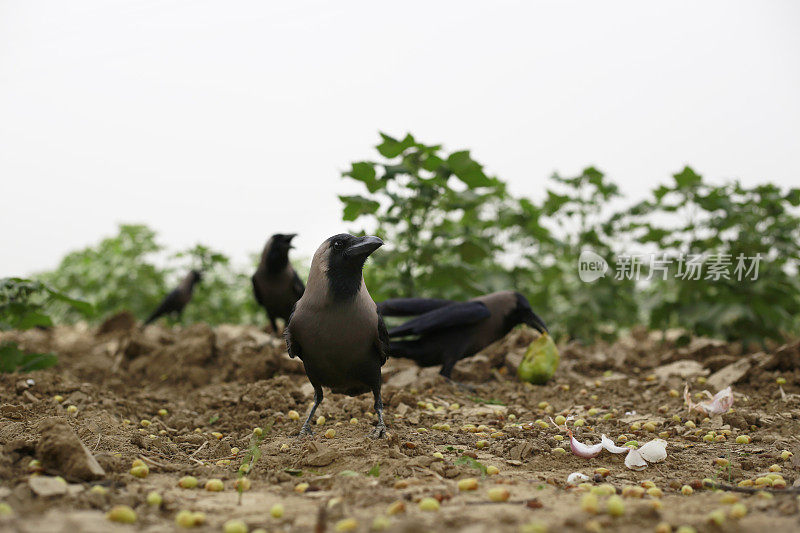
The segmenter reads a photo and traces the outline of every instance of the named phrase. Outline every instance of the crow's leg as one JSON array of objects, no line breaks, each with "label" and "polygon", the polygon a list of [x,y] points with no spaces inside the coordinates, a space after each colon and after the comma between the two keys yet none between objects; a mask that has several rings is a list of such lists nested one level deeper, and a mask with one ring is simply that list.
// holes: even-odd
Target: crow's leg
[{"label": "crow's leg", "polygon": [[300,431],[296,436],[300,437],[305,435],[312,436],[313,434],[310,425],[312,419],[318,406],[322,402],[323,398],[323,392],[321,387],[314,386],[314,402],[310,412],[307,418],[301,427]]},{"label": "crow's leg", "polygon": [[373,389],[373,393],[375,401],[373,405],[378,417],[378,422],[374,429],[368,436],[371,438],[386,438],[386,428],[383,417],[383,406],[381,397],[380,384],[378,387]]},{"label": "crow's leg", "polygon": [[277,336],[279,335],[279,332],[276,319],[275,318],[271,316],[269,312],[267,312],[267,315],[271,325],[272,329],[272,333]]},{"label": "crow's leg", "polygon": [[445,359],[444,363],[440,371],[440,375],[450,384],[470,393],[475,394],[477,390],[475,387],[453,380],[451,376],[454,367],[458,359],[450,357]]}]

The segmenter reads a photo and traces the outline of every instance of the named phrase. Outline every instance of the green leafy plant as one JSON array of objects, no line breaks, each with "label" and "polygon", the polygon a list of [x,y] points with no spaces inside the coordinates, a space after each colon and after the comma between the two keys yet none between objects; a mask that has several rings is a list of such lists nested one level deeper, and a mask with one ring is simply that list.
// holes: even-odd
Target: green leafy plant
[{"label": "green leafy plant", "polygon": [[[37,327],[53,327],[53,321],[49,314],[49,309],[55,301],[61,303],[84,315],[92,314],[91,304],[71,298],[38,281],[21,278],[0,278],[0,330],[25,330]],[[0,342],[0,372],[25,372],[54,366],[58,361],[57,357],[50,353],[32,353],[21,350],[15,341]]]},{"label": "green leafy plant", "polygon": [[481,477],[485,477],[487,474],[487,470],[486,466],[482,463],[471,457],[467,455],[463,455],[454,462],[458,465],[464,464],[480,472],[481,473]]},{"label": "green leafy plant", "polygon": [[[658,250],[671,260],[667,276],[655,276],[643,292],[651,327],[683,327],[696,334],[760,343],[767,339],[782,341],[788,334],[797,333],[800,325],[800,281],[797,274],[800,257],[800,218],[796,209],[800,203],[800,189],[783,190],[770,184],[747,188],[737,181],[716,185],[707,182],[691,168],[687,167],[673,176],[673,182],[654,189],[652,197],[634,206],[629,213],[618,216],[615,224],[620,234],[628,234],[641,244]],[[698,279],[679,275],[688,274],[686,259],[693,255],[699,257],[700,273]],[[725,264],[727,275],[717,277],[708,275],[712,263]],[[758,255],[758,271],[750,270]]]},{"label": "green leafy plant", "polygon": [[354,221],[361,218],[387,241],[387,251],[374,257],[376,267],[365,270],[367,282],[378,299],[394,296],[431,296],[457,298],[473,295],[493,288],[492,273],[502,274],[500,259],[509,225],[506,221],[510,198],[502,181],[488,175],[468,151],[444,152],[441,146],[421,144],[409,134],[400,141],[382,133],[382,142],[376,147],[383,160],[355,162],[343,175],[364,185],[368,196],[356,195],[341,196],[344,221]]},{"label": "green leafy plant", "polygon": [[[166,277],[168,272],[156,265],[155,259],[163,249],[156,241],[156,233],[145,225],[119,225],[119,234],[103,239],[96,247],[89,247],[70,253],[64,257],[56,270],[37,276],[42,280],[61,291],[81,300],[93,302],[95,311],[90,318],[101,319],[113,313],[126,309],[141,319],[145,318],[159,303],[167,291]],[[58,319],[72,323],[82,317],[69,307],[62,307],[57,310]]]}]

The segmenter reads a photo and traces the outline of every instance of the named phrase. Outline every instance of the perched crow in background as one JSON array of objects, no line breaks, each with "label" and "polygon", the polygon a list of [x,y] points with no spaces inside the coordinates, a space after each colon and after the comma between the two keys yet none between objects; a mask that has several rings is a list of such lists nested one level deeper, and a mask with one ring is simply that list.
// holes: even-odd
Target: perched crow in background
[{"label": "perched crow in background", "polygon": [[284,332],[289,355],[300,358],[303,362],[306,374],[314,389],[314,402],[310,412],[300,431],[300,435],[311,435],[310,421],[323,398],[323,387],[329,387],[333,392],[353,396],[371,391],[374,396],[374,407],[378,415],[378,422],[370,437],[377,438],[385,436],[381,395],[381,367],[386,360],[387,331],[363,280],[362,269],[367,257],[384,243],[374,236],[358,237],[348,234],[339,234],[324,241],[313,256],[307,288],[297,304]]},{"label": "perched crow in background", "polygon": [[275,234],[269,239],[264,248],[258,268],[252,278],[253,289],[256,301],[265,309],[274,332],[278,332],[276,319],[281,318],[287,323],[295,304],[304,293],[304,285],[289,262],[288,253],[292,247],[291,242],[296,234]]},{"label": "perched crow in background", "polygon": [[440,375],[450,379],[453,368],[457,361],[475,354],[485,347],[504,336],[516,325],[524,323],[544,333],[548,330],[542,319],[533,312],[526,298],[518,292],[504,291],[481,296],[464,302],[437,299],[411,298],[389,299],[377,305],[381,316],[415,316],[417,317],[389,330],[389,356],[410,358],[423,367],[442,365]]},{"label": "perched crow in background", "polygon": [[145,326],[153,322],[163,315],[172,314],[179,317],[185,307],[191,299],[193,294],[194,286],[201,281],[201,273],[197,270],[191,270],[183,279],[176,288],[169,293],[146,321]]}]

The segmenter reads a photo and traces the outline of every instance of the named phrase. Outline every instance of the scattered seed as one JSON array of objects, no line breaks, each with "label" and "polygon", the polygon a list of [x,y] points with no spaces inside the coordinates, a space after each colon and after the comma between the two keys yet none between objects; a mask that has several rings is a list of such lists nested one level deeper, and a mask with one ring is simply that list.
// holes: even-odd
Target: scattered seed
[{"label": "scattered seed", "polygon": [[146,502],[149,506],[156,507],[160,507],[163,501],[162,497],[157,491],[152,491],[147,494],[146,498]]},{"label": "scattered seed", "polygon": [[405,504],[402,500],[398,500],[393,502],[387,507],[386,514],[391,516],[405,512],[406,506],[405,508]]},{"label": "scattered seed", "polygon": [[106,517],[109,521],[130,524],[136,523],[137,516],[134,510],[130,507],[126,505],[116,505],[110,509],[106,515]]},{"label": "scattered seed", "polygon": [[739,519],[744,517],[747,513],[747,508],[744,504],[740,503],[736,503],[730,507],[729,516],[734,519]]},{"label": "scattered seed", "polygon": [[609,515],[616,517],[622,516],[625,512],[625,508],[624,503],[621,497],[617,495],[614,495],[609,497],[608,501],[606,503],[606,510]]},{"label": "scattered seed", "polygon": [[458,488],[460,491],[475,490],[478,488],[478,483],[477,479],[473,478],[466,478],[458,481]]},{"label": "scattered seed", "polygon": [[419,509],[423,511],[439,511],[440,507],[439,501],[434,498],[427,497],[422,499],[421,499],[418,505]]},{"label": "scattered seed", "polygon": [[713,524],[718,527],[721,527],[724,523],[726,519],[725,513],[722,509],[718,509],[713,511],[707,515],[707,521]]},{"label": "scattered seed", "polygon": [[580,504],[581,510],[587,513],[593,514],[597,514],[599,510],[599,502],[597,496],[594,494],[590,493],[583,496]]},{"label": "scattered seed", "polygon": [[180,527],[186,528],[190,528],[195,527],[196,523],[194,513],[188,510],[180,510],[175,517],[175,523]]},{"label": "scattered seed", "polygon": [[346,518],[338,521],[335,525],[335,531],[340,532],[344,532],[351,531],[355,530],[358,526],[358,522],[353,518]]},{"label": "scattered seed", "polygon": [[497,502],[503,502],[508,500],[510,496],[510,492],[506,488],[502,487],[491,487],[487,492],[488,497],[490,501]]},{"label": "scattered seed", "polygon": [[334,438],[336,434],[335,430],[331,428],[326,431],[324,435],[326,439],[327,438],[330,439]]},{"label": "scattered seed", "polygon": [[657,524],[654,530],[654,533],[672,533],[672,529],[671,525],[667,522],[659,522],[661,523]]},{"label": "scattered seed", "polygon": [[493,465],[488,465],[486,471],[487,475],[495,475],[499,474],[499,470],[497,467]]},{"label": "scattered seed", "polygon": [[234,489],[242,492],[250,490],[251,486],[251,482],[249,478],[245,477],[239,477],[234,483]]},{"label": "scattered seed", "polygon": [[247,525],[243,520],[237,519],[233,519],[226,521],[223,525],[223,533],[248,533],[249,529]]},{"label": "scattered seed", "polygon": [[181,488],[188,489],[195,489],[198,485],[198,481],[196,477],[190,476],[184,476],[179,480],[178,484]]},{"label": "scattered seed", "polygon": [[130,474],[135,477],[142,479],[147,477],[149,473],[149,468],[147,465],[142,463],[141,465],[136,465],[132,466],[130,470]]},{"label": "scattered seed", "polygon": [[684,495],[688,496],[693,494],[694,490],[691,486],[687,485],[683,485],[681,488],[681,493]]},{"label": "scattered seed", "polygon": [[205,490],[212,492],[219,492],[224,490],[224,484],[221,479],[212,478],[207,481],[205,485]]},{"label": "scattered seed", "polygon": [[751,441],[751,437],[747,435],[739,435],[734,441],[738,444],[749,444]]},{"label": "scattered seed", "polygon": [[283,504],[279,503],[277,503],[272,506],[270,510],[270,514],[272,517],[277,519],[282,517],[284,514],[284,508]]}]

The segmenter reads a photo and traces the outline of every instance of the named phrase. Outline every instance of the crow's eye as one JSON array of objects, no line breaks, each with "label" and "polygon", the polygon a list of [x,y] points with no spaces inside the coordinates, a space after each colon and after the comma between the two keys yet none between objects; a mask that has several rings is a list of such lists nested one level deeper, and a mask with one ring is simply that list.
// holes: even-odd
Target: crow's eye
[{"label": "crow's eye", "polygon": [[335,250],[340,250],[342,249],[344,245],[342,241],[336,240],[338,241],[334,241],[333,246]]}]

